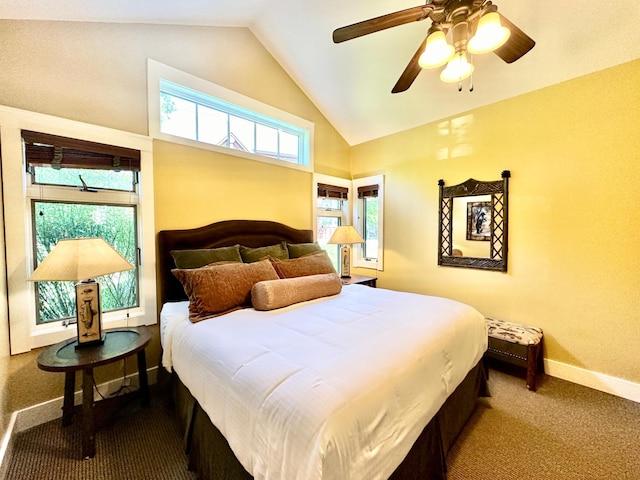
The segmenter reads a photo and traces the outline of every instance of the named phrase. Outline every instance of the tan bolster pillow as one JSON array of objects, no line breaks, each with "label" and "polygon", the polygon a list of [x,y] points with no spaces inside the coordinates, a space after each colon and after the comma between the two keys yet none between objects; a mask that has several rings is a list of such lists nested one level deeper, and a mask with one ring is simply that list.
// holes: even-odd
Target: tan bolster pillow
[{"label": "tan bolster pillow", "polygon": [[320,274],[300,277],[275,280],[260,281],[252,287],[251,296],[253,307],[257,310],[272,310],[305,301],[328,296],[335,295],[341,292],[342,286],[340,279],[336,273]]}]

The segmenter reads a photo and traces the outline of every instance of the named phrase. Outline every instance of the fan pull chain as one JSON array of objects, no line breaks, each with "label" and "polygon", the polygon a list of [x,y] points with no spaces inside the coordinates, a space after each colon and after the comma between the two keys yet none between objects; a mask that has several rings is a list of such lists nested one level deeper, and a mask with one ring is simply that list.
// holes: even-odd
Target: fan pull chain
[{"label": "fan pull chain", "polygon": [[[470,76],[469,91],[469,92],[473,92],[474,87],[473,82],[473,70]],[[473,54],[470,54],[471,65],[472,64],[473,66],[473,62],[474,58]]]}]

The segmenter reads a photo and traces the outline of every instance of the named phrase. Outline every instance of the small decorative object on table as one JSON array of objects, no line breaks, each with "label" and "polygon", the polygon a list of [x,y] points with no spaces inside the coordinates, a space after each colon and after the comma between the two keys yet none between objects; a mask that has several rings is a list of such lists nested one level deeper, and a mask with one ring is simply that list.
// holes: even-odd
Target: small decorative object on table
[{"label": "small decorative object on table", "polygon": [[78,238],[76,239],[62,239],[34,271],[29,280],[37,282],[42,281],[82,281],[76,285],[77,348],[89,345],[94,345],[103,343],[99,284],[92,279],[100,276],[135,268],[102,238]]}]

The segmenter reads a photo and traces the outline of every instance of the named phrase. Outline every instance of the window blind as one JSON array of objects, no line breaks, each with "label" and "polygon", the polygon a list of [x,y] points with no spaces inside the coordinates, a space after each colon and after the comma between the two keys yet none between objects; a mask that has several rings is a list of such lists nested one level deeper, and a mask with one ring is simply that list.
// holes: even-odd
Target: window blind
[{"label": "window blind", "polygon": [[371,197],[377,197],[379,188],[378,184],[373,185],[365,186],[358,187],[358,198]]},{"label": "window blind", "polygon": [[335,198],[344,200],[348,200],[348,194],[349,188],[345,187],[336,186],[322,183],[318,183],[317,185],[318,191],[317,192],[318,197],[327,198]]},{"label": "window blind", "polygon": [[140,171],[140,152],[137,150],[43,133],[23,130],[22,137],[24,142],[27,167],[36,166],[50,165],[54,168],[74,168],[111,170]]}]

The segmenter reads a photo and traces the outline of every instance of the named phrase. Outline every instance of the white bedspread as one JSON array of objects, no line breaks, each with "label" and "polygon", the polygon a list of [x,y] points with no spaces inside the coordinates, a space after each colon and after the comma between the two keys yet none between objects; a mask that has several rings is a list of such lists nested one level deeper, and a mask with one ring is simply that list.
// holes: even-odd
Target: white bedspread
[{"label": "white bedspread", "polygon": [[188,321],[187,302],[165,304],[162,310],[163,365],[174,369],[222,434],[243,466],[258,480],[365,479],[387,479],[406,455],[422,430],[469,371],[481,358],[488,345],[484,317],[472,307],[447,299],[354,285],[349,285],[338,295],[265,312],[246,309],[193,324]]}]

